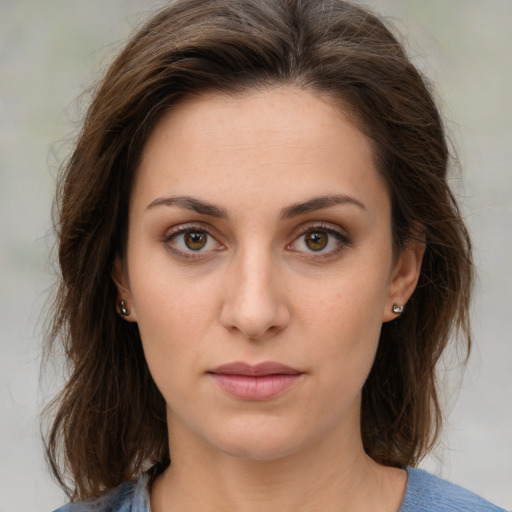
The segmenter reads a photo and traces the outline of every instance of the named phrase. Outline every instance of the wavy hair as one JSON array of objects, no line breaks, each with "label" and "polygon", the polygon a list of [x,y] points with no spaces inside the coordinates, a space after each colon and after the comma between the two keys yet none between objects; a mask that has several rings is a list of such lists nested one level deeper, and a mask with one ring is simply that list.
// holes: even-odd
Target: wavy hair
[{"label": "wavy hair", "polygon": [[111,275],[114,258],[125,251],[130,191],[144,145],[160,117],[183,98],[213,90],[233,94],[276,85],[289,85],[330,95],[349,111],[351,118],[372,141],[377,167],[388,185],[392,206],[393,243],[399,251],[422,225],[426,247],[419,283],[405,312],[398,320],[384,324],[374,365],[363,389],[361,428],[365,452],[376,461],[389,466],[414,465],[434,444],[442,421],[435,367],[452,334],[459,333],[469,349],[470,335],[468,311],[473,271],[470,240],[446,177],[450,158],[442,121],[426,81],[408,59],[400,42],[379,18],[360,6],[341,0],[175,0],[153,16],[126,44],[97,87],[72,154],[63,167],[58,186],[55,224],[61,273],[46,350],[63,345],[70,374],[64,389],[49,407],[54,419],[46,435],[47,456],[54,475],[72,499],[87,499],[109,489],[151,467],[165,467],[169,462],[164,400],[152,379],[144,358],[137,325],[123,321],[116,313],[116,290]]}]

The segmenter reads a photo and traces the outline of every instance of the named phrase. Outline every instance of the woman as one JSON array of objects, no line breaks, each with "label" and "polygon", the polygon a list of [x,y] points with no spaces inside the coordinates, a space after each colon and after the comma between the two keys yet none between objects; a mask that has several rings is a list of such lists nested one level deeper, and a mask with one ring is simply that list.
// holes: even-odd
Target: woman
[{"label": "woman", "polygon": [[170,511],[179,510],[376,510],[400,512],[423,510],[500,510],[474,494],[413,468],[435,442],[441,423],[434,366],[454,331],[470,342],[468,310],[472,278],[470,241],[446,181],[448,152],[440,116],[424,81],[383,23],[361,8],[340,0],[210,0],[176,0],[152,18],[128,43],[101,82],[61,182],[57,228],[62,276],[50,340],[63,339],[72,374],[55,404],[56,415],[46,443],[53,471],[73,501],[62,510]]}]

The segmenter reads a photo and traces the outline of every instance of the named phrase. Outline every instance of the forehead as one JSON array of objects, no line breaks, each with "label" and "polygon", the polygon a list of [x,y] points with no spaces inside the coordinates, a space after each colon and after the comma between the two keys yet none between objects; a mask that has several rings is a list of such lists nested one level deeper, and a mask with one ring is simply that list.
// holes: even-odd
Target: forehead
[{"label": "forehead", "polygon": [[133,190],[132,201],[137,202],[142,198],[146,203],[163,194],[190,194],[192,186],[194,193],[224,201],[229,193],[249,202],[261,201],[263,196],[285,201],[291,196],[296,200],[308,199],[306,196],[332,194],[334,190],[341,193],[364,196],[376,192],[382,194],[384,182],[375,169],[371,142],[349,119],[338,103],[328,96],[292,87],[275,87],[234,96],[218,93],[209,93],[183,101],[168,111],[156,126],[145,147]]}]

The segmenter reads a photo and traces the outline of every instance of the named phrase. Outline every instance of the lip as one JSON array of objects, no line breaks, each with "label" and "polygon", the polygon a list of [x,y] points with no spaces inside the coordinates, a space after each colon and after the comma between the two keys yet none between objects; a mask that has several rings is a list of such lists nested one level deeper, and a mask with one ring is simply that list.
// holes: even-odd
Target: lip
[{"label": "lip", "polygon": [[217,367],[207,373],[223,391],[235,397],[249,401],[260,401],[269,400],[282,394],[298,382],[304,374],[304,372],[278,362],[269,361],[253,365],[243,362],[237,362],[225,364]]}]

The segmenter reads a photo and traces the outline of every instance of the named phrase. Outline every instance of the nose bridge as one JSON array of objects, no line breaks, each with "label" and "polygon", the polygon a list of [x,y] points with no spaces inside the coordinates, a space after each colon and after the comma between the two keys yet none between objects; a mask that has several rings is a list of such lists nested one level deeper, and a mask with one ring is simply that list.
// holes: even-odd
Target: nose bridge
[{"label": "nose bridge", "polygon": [[228,281],[226,299],[223,306],[222,321],[227,328],[239,331],[251,339],[258,339],[270,331],[277,331],[286,324],[289,315],[278,293],[278,270],[271,250],[260,243],[254,241],[240,249],[233,259],[228,272]]},{"label": "nose bridge", "polygon": [[238,264],[240,265],[240,282],[242,295],[258,296],[262,299],[269,294],[270,290],[268,289],[271,283],[272,265],[272,258],[269,250],[265,250],[261,245],[255,243],[241,251]]}]

